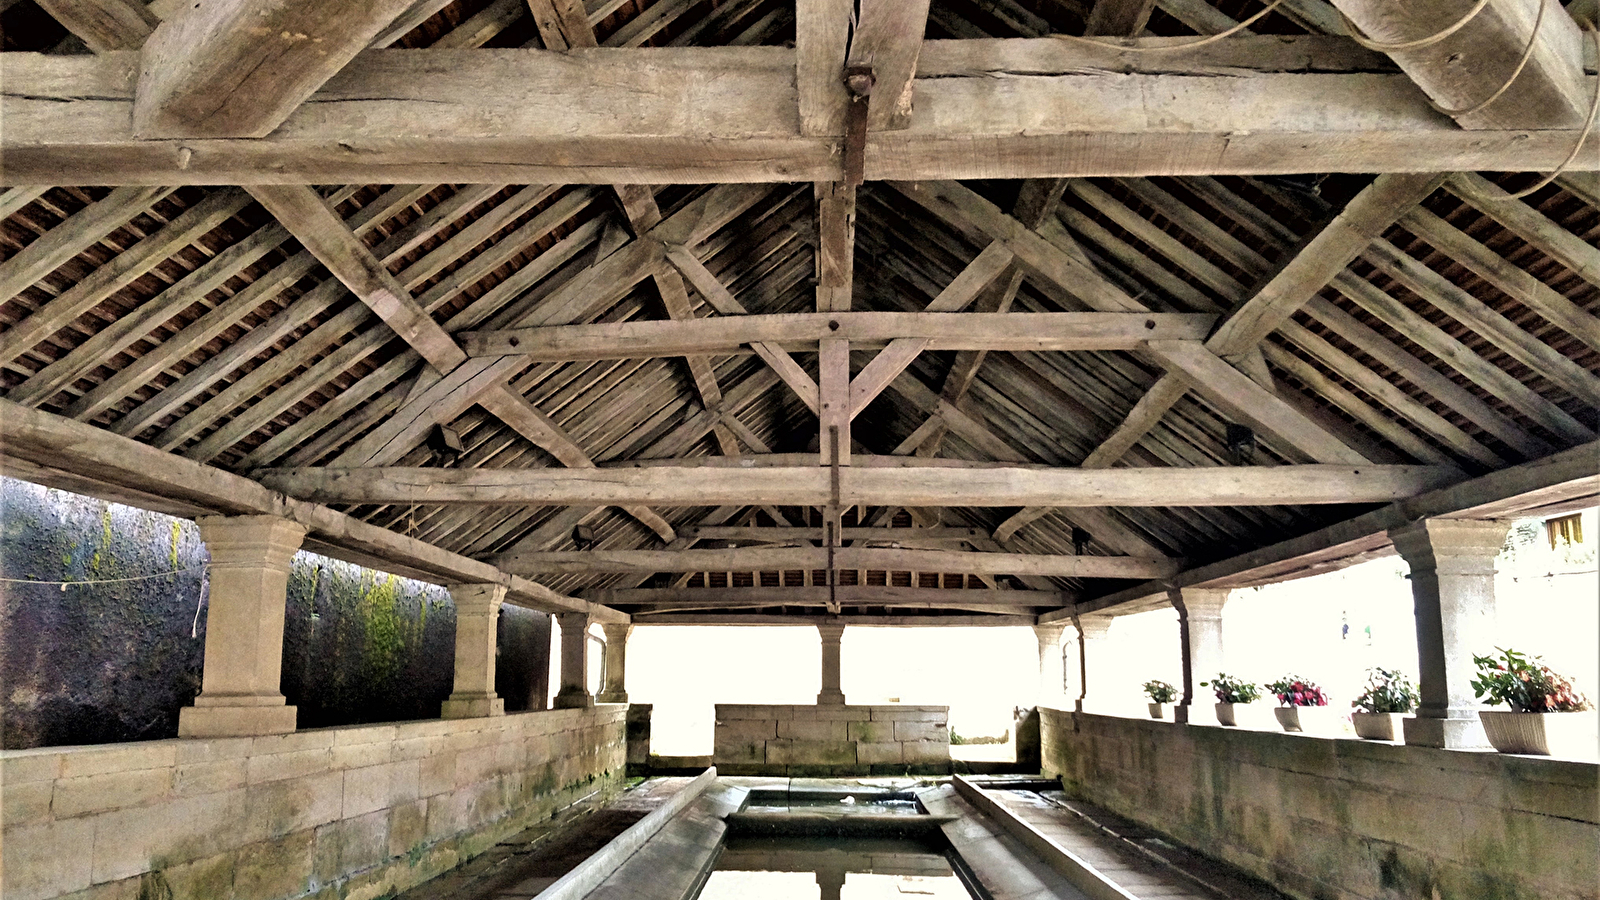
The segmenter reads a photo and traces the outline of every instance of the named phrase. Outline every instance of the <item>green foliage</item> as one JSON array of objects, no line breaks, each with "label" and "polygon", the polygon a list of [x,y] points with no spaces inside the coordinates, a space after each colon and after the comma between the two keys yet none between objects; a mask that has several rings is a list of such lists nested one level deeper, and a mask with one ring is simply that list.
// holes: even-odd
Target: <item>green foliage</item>
[{"label": "green foliage", "polygon": [[1367,688],[1352,702],[1352,706],[1366,713],[1408,713],[1413,711],[1420,699],[1415,685],[1398,670],[1375,668],[1369,670]]},{"label": "green foliage", "polygon": [[1295,675],[1287,675],[1267,685],[1267,689],[1284,705],[1293,707],[1316,706],[1327,706],[1328,698],[1322,688],[1314,683]]},{"label": "green foliage", "polygon": [[1142,689],[1153,703],[1163,704],[1175,701],[1179,695],[1177,689],[1169,683],[1159,680],[1150,680],[1143,684]]},{"label": "green foliage", "polygon": [[1247,682],[1220,672],[1215,678],[1208,682],[1201,682],[1201,687],[1211,687],[1219,703],[1246,703],[1253,702],[1261,697],[1260,689],[1255,683]]},{"label": "green foliage", "polygon": [[1495,705],[1504,704],[1519,712],[1566,712],[1587,710],[1591,706],[1569,679],[1555,672],[1542,662],[1542,657],[1526,655],[1517,651],[1496,647],[1501,656],[1473,656],[1479,675],[1471,683],[1476,697]]}]

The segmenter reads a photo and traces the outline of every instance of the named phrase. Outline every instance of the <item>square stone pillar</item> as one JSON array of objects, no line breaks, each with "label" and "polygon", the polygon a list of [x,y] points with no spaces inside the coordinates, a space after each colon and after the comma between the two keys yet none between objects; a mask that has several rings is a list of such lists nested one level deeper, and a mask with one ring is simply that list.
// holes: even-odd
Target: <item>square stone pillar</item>
[{"label": "square stone pillar", "polygon": [[604,679],[601,693],[595,698],[598,703],[629,703],[625,685],[626,649],[628,640],[634,627],[629,624],[616,624],[604,623],[602,627],[606,640],[604,659]]},{"label": "square stone pillar", "polygon": [[209,597],[202,688],[193,706],[180,710],[179,736],[204,738],[288,733],[296,730],[296,708],[287,705],[280,689],[286,593],[290,564],[306,533],[305,527],[290,520],[269,516],[201,517],[196,520],[209,553]]},{"label": "square stone pillar", "polygon": [[562,613],[557,616],[561,630],[560,687],[553,704],[554,708],[587,708],[594,706],[594,699],[587,688],[588,628],[592,621],[588,613]]},{"label": "square stone pillar", "polygon": [[1466,749],[1487,747],[1470,682],[1475,670],[1471,655],[1492,649],[1495,612],[1495,562],[1511,526],[1508,521],[1432,519],[1389,531],[1389,538],[1409,566],[1417,628],[1420,706],[1415,717],[1403,720],[1405,742],[1409,745]]},{"label": "square stone pillar", "polygon": [[845,626],[841,624],[826,624],[817,626],[820,635],[822,656],[821,663],[822,688],[817,697],[817,705],[843,706],[847,703],[841,688],[841,646],[842,636]]},{"label": "square stone pillar", "polygon": [[456,607],[456,629],[454,691],[442,706],[441,717],[447,719],[470,718],[504,715],[504,700],[495,693],[497,630],[500,611],[507,589],[499,583],[455,585],[448,587]]},{"label": "square stone pillar", "polygon": [[1065,670],[1062,637],[1066,627],[1066,623],[1056,624],[1033,625],[1038,645],[1040,679],[1037,705],[1059,708],[1065,698]]},{"label": "square stone pillar", "polygon": [[1208,681],[1225,671],[1222,614],[1231,592],[1226,589],[1175,588],[1169,591],[1169,599],[1179,616],[1180,649],[1182,660],[1182,692],[1179,704],[1174,711],[1175,722],[1193,724],[1217,724],[1213,694],[1199,689],[1199,681]]},{"label": "square stone pillar", "polygon": [[[1100,658],[1104,651],[1106,637],[1113,621],[1112,616],[1085,615],[1074,617],[1074,623],[1078,631],[1081,689],[1075,705],[1076,712],[1089,712],[1094,704],[1090,700],[1091,679],[1089,675],[1091,659]],[[1105,686],[1095,682],[1102,694]]]}]

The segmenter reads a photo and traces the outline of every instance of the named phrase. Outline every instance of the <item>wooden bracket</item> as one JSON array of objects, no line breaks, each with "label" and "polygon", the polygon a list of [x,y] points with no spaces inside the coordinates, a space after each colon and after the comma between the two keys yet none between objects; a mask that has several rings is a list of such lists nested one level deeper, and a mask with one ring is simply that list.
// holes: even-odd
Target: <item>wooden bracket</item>
[{"label": "wooden bracket", "polygon": [[844,182],[853,188],[863,183],[865,146],[869,117],[869,102],[875,78],[872,65],[846,65],[844,72],[844,83],[850,95],[846,118],[846,131],[844,145]]}]

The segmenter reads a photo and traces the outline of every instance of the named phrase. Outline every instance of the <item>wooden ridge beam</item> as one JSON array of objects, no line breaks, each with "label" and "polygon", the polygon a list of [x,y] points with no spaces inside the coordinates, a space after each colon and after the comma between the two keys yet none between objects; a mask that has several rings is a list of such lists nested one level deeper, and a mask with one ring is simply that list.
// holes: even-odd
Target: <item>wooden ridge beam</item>
[{"label": "wooden ridge beam", "polygon": [[268,134],[378,36],[383,29],[412,6],[415,0],[236,0],[232,2],[180,4],[171,17],[159,24],[143,45],[131,122],[132,132],[146,138],[259,138]]},{"label": "wooden ridge beam", "polygon": [[[839,168],[831,137],[803,134],[793,116],[795,51],[777,47],[666,48],[545,53],[509,50],[371,50],[359,55],[264,139],[141,140],[131,124],[137,59],[129,50],[82,57],[9,52],[0,58],[7,89],[0,99],[6,184],[425,183],[680,183],[833,180]],[[1234,76],[1123,73],[1104,67],[1116,54],[1049,41],[925,42],[918,64],[917,113],[906,130],[867,133],[866,178],[900,180],[1364,171],[1550,169],[1568,156],[1580,127],[1466,132],[1436,114],[1407,76],[1381,73],[1250,73]],[[1593,154],[1579,154],[1574,171],[1600,170]]]},{"label": "wooden ridge beam", "polygon": [[238,475],[177,456],[82,423],[0,400],[0,421],[6,437],[0,444],[0,468],[14,477],[177,516],[216,515],[272,515],[291,519],[308,527],[307,549],[392,573],[440,584],[486,582],[507,583],[509,602],[552,612],[577,611],[596,616],[600,621],[627,622],[627,615],[591,602],[563,596],[547,588],[489,565],[362,521],[323,506],[289,498]]},{"label": "wooden ridge beam", "polygon": [[[508,553],[492,557],[493,564],[520,575],[582,575],[613,572],[644,573],[672,572],[817,570],[828,568],[829,554],[827,547],[754,547],[729,549],[559,551]],[[1157,578],[1178,571],[1180,560],[1100,556],[1071,556],[920,549],[840,547],[833,551],[834,566],[844,570],[901,571],[1077,578]]]},{"label": "wooden ridge beam", "polygon": [[[1301,465],[1272,467],[1126,468],[1099,470],[983,467],[853,468],[840,475],[843,505],[952,506],[1254,506],[1385,502],[1460,480],[1461,472],[1450,467]],[[806,467],[581,469],[299,468],[257,470],[253,475],[265,485],[317,502],[359,503],[529,505],[617,505],[639,503],[664,506],[702,506],[768,503],[783,506],[822,506],[829,500],[829,472],[825,466]]]},{"label": "wooden ridge beam", "polygon": [[838,339],[869,347],[903,339],[926,342],[925,350],[971,349],[1028,352],[1135,349],[1150,341],[1201,341],[1208,334],[1216,317],[1207,314],[1066,312],[1034,313],[871,312],[770,314],[659,321],[636,321],[469,332],[458,335],[469,357],[520,356],[532,361],[554,361],[672,357],[693,354],[731,354],[750,344],[789,345],[786,349],[810,350],[821,340]]}]

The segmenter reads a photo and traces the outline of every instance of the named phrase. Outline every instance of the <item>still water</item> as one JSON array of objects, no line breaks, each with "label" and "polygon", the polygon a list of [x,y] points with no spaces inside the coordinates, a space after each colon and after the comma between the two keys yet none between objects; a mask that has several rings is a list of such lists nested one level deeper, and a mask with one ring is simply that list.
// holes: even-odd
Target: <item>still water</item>
[{"label": "still water", "polygon": [[971,900],[972,896],[953,870],[943,849],[933,844],[906,838],[736,837],[729,838],[698,900],[941,900]]}]

